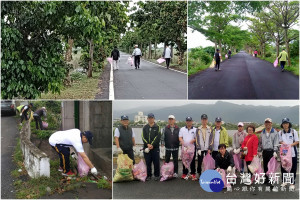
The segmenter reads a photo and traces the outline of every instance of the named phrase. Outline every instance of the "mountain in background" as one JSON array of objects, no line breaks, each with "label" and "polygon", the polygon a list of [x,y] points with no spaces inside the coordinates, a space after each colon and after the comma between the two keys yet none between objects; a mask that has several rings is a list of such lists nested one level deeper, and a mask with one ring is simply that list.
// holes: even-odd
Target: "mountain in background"
[{"label": "mountain in background", "polygon": [[299,120],[299,106],[295,106],[291,107],[287,106],[278,107],[272,106],[264,106],[244,105],[240,105],[227,102],[218,101],[214,104],[193,104],[193,103],[185,105],[172,107],[155,108],[141,107],[124,111],[121,113],[114,109],[114,119],[118,119],[121,115],[125,114],[129,116],[130,120],[133,120],[138,111],[142,111],[146,115],[151,112],[154,114],[157,120],[167,120],[168,115],[171,114],[175,115],[176,120],[183,121],[187,116],[191,116],[194,120],[199,122],[200,118],[203,113],[207,114],[210,122],[214,121],[215,117],[221,117],[223,121],[233,123],[237,123],[240,121],[246,122],[250,122],[263,123],[264,119],[268,117],[272,118],[273,122],[277,123],[281,123],[282,118],[286,117],[290,118],[292,123],[298,124]]}]

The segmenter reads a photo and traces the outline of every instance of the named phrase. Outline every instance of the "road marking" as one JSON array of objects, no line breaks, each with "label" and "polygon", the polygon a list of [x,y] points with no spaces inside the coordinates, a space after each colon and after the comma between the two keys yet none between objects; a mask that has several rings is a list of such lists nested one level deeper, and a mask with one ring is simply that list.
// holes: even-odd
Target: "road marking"
[{"label": "road marking", "polygon": [[114,89],[113,74],[113,67],[111,63],[110,62],[111,68],[110,72],[110,76],[109,91],[109,100],[114,100],[115,96],[114,98]]},{"label": "road marking", "polygon": [[[150,63],[158,66],[164,68],[167,68],[163,66],[153,62],[146,60],[142,58],[142,60],[143,60],[149,63]],[[187,73],[177,70],[169,68],[169,70],[170,70],[180,73],[187,75]]]}]

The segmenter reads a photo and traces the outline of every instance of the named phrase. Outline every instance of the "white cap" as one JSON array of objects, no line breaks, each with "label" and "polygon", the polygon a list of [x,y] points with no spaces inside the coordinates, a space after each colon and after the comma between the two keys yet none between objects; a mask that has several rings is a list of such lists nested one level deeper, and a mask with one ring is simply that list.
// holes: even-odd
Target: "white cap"
[{"label": "white cap", "polygon": [[46,107],[42,107],[43,110],[46,110]]},{"label": "white cap", "polygon": [[175,116],[173,115],[169,115],[168,118],[171,119],[169,118],[175,119]]},{"label": "white cap", "polygon": [[272,124],[272,119],[270,118],[266,118],[264,122],[271,122]]},{"label": "white cap", "polygon": [[137,43],[136,45],[133,46],[138,47]]},{"label": "white cap", "polygon": [[244,126],[244,125],[241,121],[240,123],[239,121],[238,126]]}]

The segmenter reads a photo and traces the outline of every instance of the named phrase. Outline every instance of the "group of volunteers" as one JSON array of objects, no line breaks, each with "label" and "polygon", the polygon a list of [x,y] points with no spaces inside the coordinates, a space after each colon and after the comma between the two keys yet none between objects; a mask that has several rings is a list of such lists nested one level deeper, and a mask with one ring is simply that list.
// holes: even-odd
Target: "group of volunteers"
[{"label": "group of volunteers", "polygon": [[36,125],[36,129],[38,129],[43,130],[44,128],[42,121],[42,117],[45,117],[45,121],[47,118],[47,111],[45,107],[38,108],[34,113],[33,110],[33,103],[29,103],[28,105],[21,105],[17,107],[17,111],[19,112],[21,119],[20,118],[20,123],[21,125],[24,120],[27,121],[29,120],[28,114],[30,117],[32,111],[33,113],[33,118],[35,121]]},{"label": "group of volunteers", "polygon": [[[53,149],[57,152],[60,160],[60,164],[58,170],[58,171],[62,172],[62,176],[73,176],[77,175],[70,169],[70,147],[74,147],[76,151],[81,157],[85,163],[91,170],[91,174],[97,175],[97,170],[92,163],[84,151],[83,144],[88,142],[91,146],[92,144],[93,134],[89,131],[82,132],[78,129],[72,129],[68,130],[62,131],[57,131],[52,134],[49,139],[49,143]],[[27,105],[21,105],[17,107],[17,111],[20,113],[21,119],[21,124],[25,118],[26,122],[31,118],[27,116],[32,112],[36,125],[36,129],[44,130],[41,118],[43,116],[47,117],[47,111],[45,107],[40,108],[33,112],[33,104],[32,102]]]},{"label": "group of volunteers", "polygon": [[[202,172],[202,163],[205,156],[210,154],[215,161],[215,170],[223,169],[228,173],[235,172],[235,165],[233,161],[233,155],[237,153],[246,165],[248,173],[252,174],[248,167],[255,157],[262,159],[264,172],[268,172],[268,163],[272,157],[277,158],[279,154],[278,150],[280,145],[287,144],[291,146],[292,154],[292,168],[290,172],[294,174],[294,180],[290,187],[294,189],[297,167],[297,149],[296,147],[299,143],[298,134],[296,130],[292,128],[292,124],[288,118],[282,118],[281,129],[278,133],[272,126],[272,119],[267,117],[264,121],[265,128],[261,132],[259,140],[255,133],[255,126],[250,124],[244,129],[244,125],[241,121],[237,125],[237,131],[233,134],[232,141],[232,151],[229,152],[225,149],[229,147],[227,130],[222,125],[222,121],[221,117],[216,117],[214,126],[210,127],[208,124],[208,117],[205,113],[201,115],[201,125],[198,127],[194,127],[192,117],[186,117],[186,126],[180,128],[176,125],[175,115],[168,115],[168,124],[161,131],[159,126],[155,122],[155,118],[153,113],[149,113],[147,117],[148,122],[143,128],[142,134],[143,146],[143,152],[147,168],[147,181],[151,180],[152,176],[152,162],[154,167],[154,180],[159,180],[160,174],[160,144],[165,147],[165,163],[169,163],[172,155],[174,166],[174,178],[178,178],[178,166],[179,148],[181,144],[183,149],[183,147],[193,145],[195,149],[193,159],[188,168],[183,164],[183,168],[181,178],[186,180],[191,179],[195,181],[199,178]],[[121,117],[121,125],[115,129],[115,141],[119,154],[127,154],[129,158],[135,162],[134,155],[136,151],[135,134],[129,123],[129,117],[125,115]],[[281,174],[286,173],[285,169],[281,166]],[[244,166],[242,166],[239,173],[244,173]],[[264,184],[270,184],[267,177]],[[195,159],[197,155],[197,170]],[[277,189],[271,185],[270,186],[275,190]],[[246,184],[250,186],[253,182]],[[191,171],[189,177],[189,168]],[[280,185],[285,187],[285,184]]]},{"label": "group of volunteers", "polygon": [[[134,63],[135,69],[139,69],[140,67],[140,60],[142,56],[142,52],[138,45],[135,45],[134,48],[132,55],[129,60],[134,59]],[[118,61],[119,63],[120,57],[120,53],[116,45],[111,53],[112,63],[112,65],[114,70],[118,70],[119,68]],[[164,50],[162,57],[163,58],[165,59],[167,69],[169,69],[170,63],[172,57],[172,53],[171,49],[169,45],[166,45],[166,47]]]}]

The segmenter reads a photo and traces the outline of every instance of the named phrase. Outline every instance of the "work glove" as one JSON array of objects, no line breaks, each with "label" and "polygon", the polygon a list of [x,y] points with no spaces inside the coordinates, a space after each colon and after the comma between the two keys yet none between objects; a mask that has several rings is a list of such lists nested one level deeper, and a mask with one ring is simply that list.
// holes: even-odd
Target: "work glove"
[{"label": "work glove", "polygon": [[22,116],[22,113],[20,113],[20,116]]},{"label": "work glove", "polygon": [[149,148],[147,148],[143,151],[146,153],[149,153],[150,149],[149,151]]},{"label": "work glove", "polygon": [[235,148],[233,151],[234,154],[237,154],[237,150]]},{"label": "work glove", "polygon": [[240,148],[236,149],[236,154],[239,154],[240,152]]},{"label": "work glove", "polygon": [[273,154],[273,157],[277,158],[277,153],[275,151]]},{"label": "work glove", "polygon": [[197,150],[199,151],[197,152],[200,157],[201,155],[201,150]]},{"label": "work glove", "polygon": [[119,146],[118,150],[117,148],[118,154],[123,154],[123,152],[121,148]]},{"label": "work glove", "polygon": [[232,169],[232,167],[230,165],[227,169],[227,173],[231,173]]},{"label": "work glove", "polygon": [[220,170],[220,168],[215,169],[219,172]]},{"label": "work glove", "polygon": [[244,153],[246,156],[248,152],[248,150],[245,150]]},{"label": "work glove", "polygon": [[96,176],[98,173],[96,168],[95,167],[91,169],[91,173]]}]

